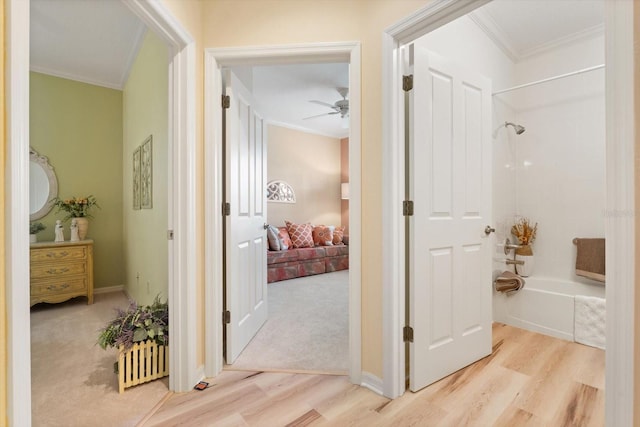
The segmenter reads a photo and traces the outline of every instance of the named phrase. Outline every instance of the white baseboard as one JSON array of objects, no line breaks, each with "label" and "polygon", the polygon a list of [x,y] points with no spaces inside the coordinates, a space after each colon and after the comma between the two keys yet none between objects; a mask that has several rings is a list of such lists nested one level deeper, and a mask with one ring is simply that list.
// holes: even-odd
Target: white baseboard
[{"label": "white baseboard", "polygon": [[378,377],[370,373],[362,371],[362,381],[360,385],[380,395],[383,395],[383,381]]},{"label": "white baseboard", "polygon": [[114,286],[94,288],[93,293],[96,294],[100,294],[116,292],[123,292],[124,290],[124,285],[117,285],[115,286]]}]

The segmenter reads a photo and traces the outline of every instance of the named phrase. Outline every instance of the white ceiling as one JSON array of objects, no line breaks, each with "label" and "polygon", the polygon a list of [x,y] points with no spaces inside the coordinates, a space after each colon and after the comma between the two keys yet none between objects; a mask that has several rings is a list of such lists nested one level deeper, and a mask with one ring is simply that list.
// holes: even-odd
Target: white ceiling
[{"label": "white ceiling", "polygon": [[494,0],[469,15],[513,61],[517,61],[563,43],[566,43],[604,31],[604,0]]},{"label": "white ceiling", "polygon": [[251,69],[232,69],[251,90],[256,102],[256,110],[267,119],[275,123],[302,130],[307,130],[337,138],[342,138],[348,136],[348,118],[344,122],[339,114],[308,118],[335,111],[328,107],[309,102],[313,100],[334,105],[336,101],[343,100],[336,88],[348,88],[348,76],[349,66],[345,63],[326,63],[324,64],[311,64],[256,66]]},{"label": "white ceiling", "polygon": [[[144,33],[144,25],[118,0],[31,0],[31,66],[32,70],[103,86],[121,89],[126,81],[130,67],[136,55]],[[604,0],[495,0],[475,12],[470,16],[512,60],[517,61],[552,47],[601,32],[604,24]],[[306,117],[332,111],[327,107],[309,102],[315,100],[333,104],[341,98],[335,88],[348,86],[348,64],[305,64],[301,65],[263,66],[236,70],[245,83],[252,88],[258,107],[266,118],[288,126],[335,137],[343,137],[349,134],[338,114],[305,120]]]},{"label": "white ceiling", "polygon": [[129,70],[135,58],[145,30],[144,24],[126,8],[120,0],[31,0],[30,52],[31,68],[34,71],[116,89],[122,89],[128,77]]}]

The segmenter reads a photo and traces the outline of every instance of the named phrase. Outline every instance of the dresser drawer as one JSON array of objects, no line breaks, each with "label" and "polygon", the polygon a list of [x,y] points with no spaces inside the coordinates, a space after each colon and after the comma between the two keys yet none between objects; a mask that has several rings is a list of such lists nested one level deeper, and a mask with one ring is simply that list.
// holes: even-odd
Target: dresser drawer
[{"label": "dresser drawer", "polygon": [[87,246],[80,246],[78,247],[69,247],[51,248],[31,249],[31,262],[46,262],[66,260],[82,260],[87,258]]},{"label": "dresser drawer", "polygon": [[72,277],[72,278],[57,280],[51,280],[45,283],[37,284],[31,283],[31,296],[41,296],[52,295],[70,292],[81,291],[87,289],[87,282],[85,277]]},{"label": "dresser drawer", "polygon": [[32,264],[30,269],[31,273],[31,280],[46,279],[54,279],[58,277],[86,274],[86,263],[82,262],[69,262],[62,264],[51,263],[47,264]]},{"label": "dresser drawer", "polygon": [[88,305],[93,303],[93,241],[89,239],[77,242],[38,242],[30,245],[30,305],[41,303],[60,303],[75,297],[86,296]]}]

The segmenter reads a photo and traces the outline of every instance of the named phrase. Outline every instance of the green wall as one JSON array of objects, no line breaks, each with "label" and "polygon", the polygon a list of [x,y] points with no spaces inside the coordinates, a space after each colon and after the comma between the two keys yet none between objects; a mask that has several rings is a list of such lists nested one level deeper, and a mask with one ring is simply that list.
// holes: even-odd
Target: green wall
[{"label": "green wall", "polygon": [[[123,224],[125,272],[125,288],[129,295],[141,304],[149,304],[157,294],[161,294],[162,300],[167,300],[168,282],[167,200],[168,188],[168,55],[166,45],[152,32],[148,31],[131,71],[123,92],[123,143],[122,162],[124,166],[122,187],[123,191]],[[150,134],[153,138],[153,209],[133,210],[132,182],[133,151],[146,140]]]},{"label": "green wall", "polygon": [[[123,263],[122,246],[123,229],[122,212],[122,146],[123,132],[122,105],[123,93],[119,91],[33,72],[30,75],[30,145],[42,155],[47,156],[57,175],[59,186],[59,197],[64,198],[94,194],[101,209],[95,209],[90,220],[88,237],[94,239],[94,284],[95,288],[123,285],[124,275],[121,267]],[[48,228],[38,234],[38,241],[53,241],[55,220],[64,218],[65,212],[56,213],[55,207],[47,216],[40,220]],[[70,239],[69,224],[69,220],[65,224],[65,239]]]}]

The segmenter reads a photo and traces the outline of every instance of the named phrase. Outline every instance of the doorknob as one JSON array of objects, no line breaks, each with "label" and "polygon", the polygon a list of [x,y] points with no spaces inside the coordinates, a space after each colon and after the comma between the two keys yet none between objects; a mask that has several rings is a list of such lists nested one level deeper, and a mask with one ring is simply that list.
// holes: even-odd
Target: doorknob
[{"label": "doorknob", "polygon": [[266,230],[268,229],[269,225],[266,223],[263,224],[263,229]]},{"label": "doorknob", "polygon": [[493,228],[489,225],[487,225],[484,230],[484,232],[486,235],[490,235],[493,232],[495,232],[495,228]]}]

